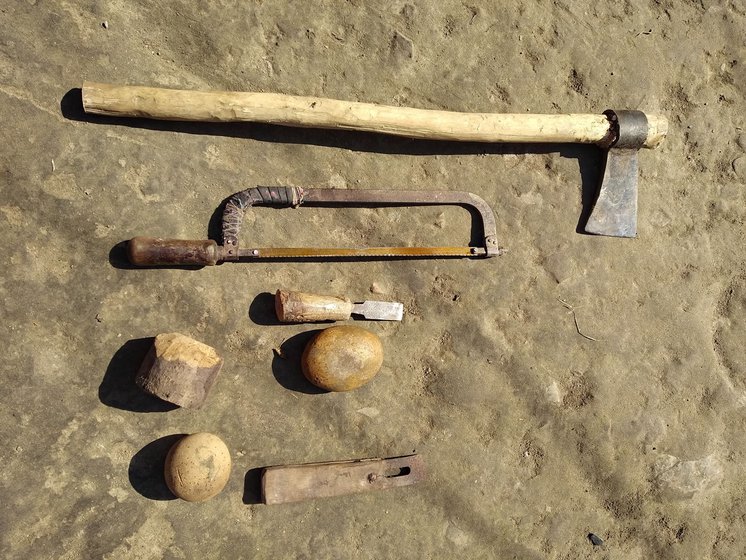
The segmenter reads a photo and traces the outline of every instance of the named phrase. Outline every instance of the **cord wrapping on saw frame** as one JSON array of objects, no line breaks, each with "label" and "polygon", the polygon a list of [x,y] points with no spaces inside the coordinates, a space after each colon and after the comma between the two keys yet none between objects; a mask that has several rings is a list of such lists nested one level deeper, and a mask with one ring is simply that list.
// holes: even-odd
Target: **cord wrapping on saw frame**
[{"label": "cord wrapping on saw frame", "polygon": [[228,247],[238,247],[238,237],[243,220],[245,208],[256,205],[297,206],[303,202],[303,189],[296,187],[252,187],[232,195],[226,204],[223,214],[222,223],[223,244]]}]

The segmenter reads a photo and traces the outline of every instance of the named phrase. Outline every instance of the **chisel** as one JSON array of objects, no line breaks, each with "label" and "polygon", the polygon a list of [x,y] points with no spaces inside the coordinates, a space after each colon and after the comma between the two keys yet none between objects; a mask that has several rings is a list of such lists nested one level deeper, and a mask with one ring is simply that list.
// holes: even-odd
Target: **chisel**
[{"label": "chisel", "polygon": [[275,297],[275,310],[279,321],[289,323],[345,320],[350,319],[352,314],[359,315],[368,320],[378,320],[401,321],[403,316],[403,304],[398,302],[366,301],[359,303],[355,303],[344,297],[327,296],[293,291],[277,290]]}]

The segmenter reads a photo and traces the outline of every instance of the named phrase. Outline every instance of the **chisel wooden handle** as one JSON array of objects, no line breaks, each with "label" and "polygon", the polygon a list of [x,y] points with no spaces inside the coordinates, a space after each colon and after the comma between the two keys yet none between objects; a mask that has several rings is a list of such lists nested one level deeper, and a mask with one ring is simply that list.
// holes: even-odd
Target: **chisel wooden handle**
[{"label": "chisel wooden handle", "polygon": [[277,290],[275,297],[275,307],[278,320],[282,322],[306,322],[327,321],[346,320],[350,318],[353,308],[353,304],[349,299],[330,296],[325,296],[300,292],[281,290]]},{"label": "chisel wooden handle", "polygon": [[[414,138],[459,141],[494,142],[608,143],[614,135],[609,119],[604,114],[514,114],[468,113],[400,107],[283,94],[211,91],[192,91],[84,82],[82,90],[83,105],[86,112],[114,116],[140,117],[165,120],[224,122],[262,122],[289,126],[355,130],[381,133]],[[656,147],[666,135],[668,126],[665,116],[648,114],[648,135],[643,147]]]}]

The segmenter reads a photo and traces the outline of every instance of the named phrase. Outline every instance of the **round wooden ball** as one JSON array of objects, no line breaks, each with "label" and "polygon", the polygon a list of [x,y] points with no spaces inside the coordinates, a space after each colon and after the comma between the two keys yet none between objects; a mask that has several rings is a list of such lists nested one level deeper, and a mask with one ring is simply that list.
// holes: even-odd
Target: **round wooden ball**
[{"label": "round wooden ball", "polygon": [[338,392],[353,390],[367,383],[378,373],[383,361],[383,348],[378,336],[360,327],[344,325],[327,328],[319,333],[307,344],[302,357],[302,370],[306,378],[315,385],[326,390]]},{"label": "round wooden ball", "polygon": [[166,458],[164,472],[166,484],[173,494],[186,501],[197,502],[208,500],[218,494],[225,486],[229,478],[231,470],[231,456],[226,444],[216,435],[208,433],[195,433],[182,438],[172,446]]}]

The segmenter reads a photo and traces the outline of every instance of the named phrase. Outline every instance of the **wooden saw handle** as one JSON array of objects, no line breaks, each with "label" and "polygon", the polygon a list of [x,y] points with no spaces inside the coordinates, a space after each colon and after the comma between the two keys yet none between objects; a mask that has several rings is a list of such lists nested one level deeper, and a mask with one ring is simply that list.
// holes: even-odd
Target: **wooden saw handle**
[{"label": "wooden saw handle", "polygon": [[330,296],[326,296],[300,292],[277,290],[275,297],[275,309],[279,321],[288,323],[293,322],[306,322],[327,321],[346,320],[350,318],[353,308],[353,304],[349,299]]},{"label": "wooden saw handle", "polygon": [[[211,91],[193,91],[84,82],[82,90],[83,105],[86,112],[112,116],[140,117],[165,120],[223,122],[259,122],[298,127],[357,130],[415,138],[457,141],[529,143],[543,142],[604,144],[611,139],[612,131],[608,118],[601,114],[515,114],[469,113],[399,107],[283,94]],[[665,116],[648,114],[648,135],[643,147],[656,147],[666,136],[668,125]]]},{"label": "wooden saw handle", "polygon": [[197,265],[204,266],[215,265],[220,259],[220,253],[217,243],[213,240],[185,240],[144,237],[135,237],[128,242],[127,247],[128,258],[133,265],[140,266],[179,265]]}]

